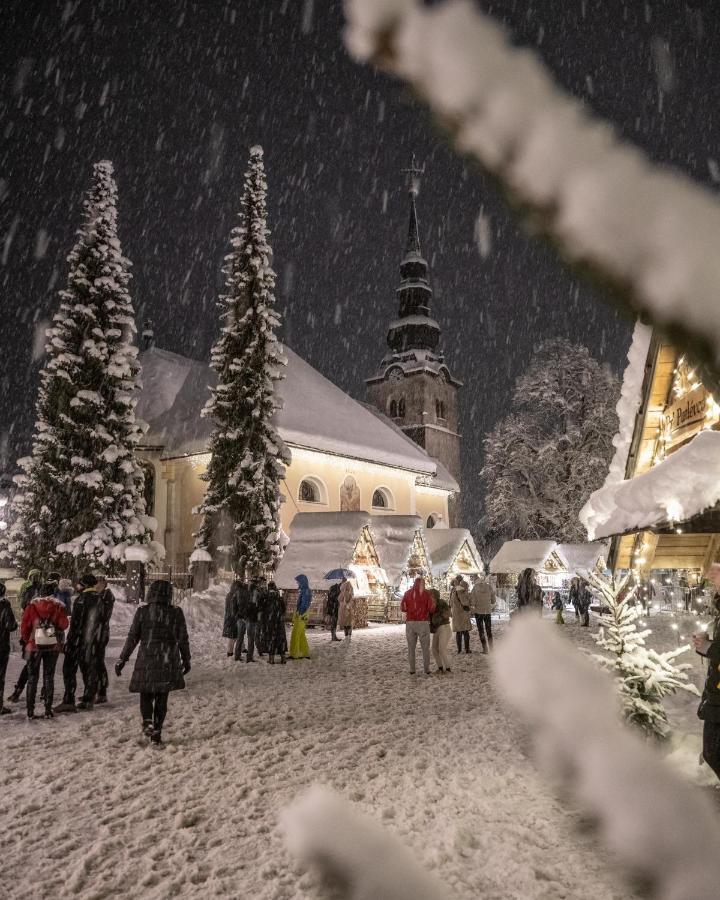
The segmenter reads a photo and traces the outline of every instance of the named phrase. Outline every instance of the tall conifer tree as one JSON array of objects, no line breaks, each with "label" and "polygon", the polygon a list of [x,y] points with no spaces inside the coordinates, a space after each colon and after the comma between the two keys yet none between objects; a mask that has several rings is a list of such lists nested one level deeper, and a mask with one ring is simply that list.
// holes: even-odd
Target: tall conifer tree
[{"label": "tall conifer tree", "polygon": [[93,184],[85,200],[83,223],[69,258],[70,267],[67,288],[60,292],[61,304],[48,331],[44,365],[41,372],[31,456],[19,462],[26,473],[18,478],[20,488],[14,502],[16,516],[8,538],[8,551],[19,566],[57,567],[64,573],[90,566],[112,568],[128,543],[147,543],[154,522],[145,515],[142,471],[133,453],[143,431],[135,419],[136,391],[139,386],[134,312],[128,288],[130,262],[123,256],[117,234],[117,189],[110,161],[100,161],[93,166]]},{"label": "tall conifer tree", "polygon": [[200,511],[204,517],[198,541],[199,545],[225,553],[231,566],[240,574],[252,574],[272,568],[281,555],[280,486],[290,454],[271,420],[278,406],[276,388],[286,362],[275,334],[280,319],[274,308],[275,275],[272,269],[266,206],[266,183],[262,147],[253,146],[245,178],[239,225],[231,231],[231,251],[224,260],[225,292],[219,298],[221,333],[213,348],[211,364],[219,379],[202,414],[216,420],[210,446],[211,458],[206,475],[208,489]]}]

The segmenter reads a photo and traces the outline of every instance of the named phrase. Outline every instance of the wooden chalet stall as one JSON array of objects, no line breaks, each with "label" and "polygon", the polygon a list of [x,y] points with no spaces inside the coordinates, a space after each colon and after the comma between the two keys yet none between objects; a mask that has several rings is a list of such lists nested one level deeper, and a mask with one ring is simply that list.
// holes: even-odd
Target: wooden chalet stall
[{"label": "wooden chalet stall", "polygon": [[682,586],[685,590],[701,583],[711,563],[717,560],[720,547],[720,409],[689,361],[671,344],[647,328],[643,339],[642,325],[637,327],[630,351],[619,409],[621,420],[616,456],[607,483],[593,494],[580,515],[591,538],[612,538],[608,562],[613,571],[633,570],[639,582],[650,582],[667,594]]},{"label": "wooden chalet stall", "polygon": [[459,573],[468,580],[484,572],[483,562],[471,534],[467,529],[459,528],[440,529],[435,528],[425,532],[425,540],[430,557],[433,578],[436,588],[448,594],[451,582]]},{"label": "wooden chalet stall", "polygon": [[310,622],[321,623],[328,591],[333,582],[325,579],[325,575],[336,569],[348,569],[354,574],[351,580],[357,601],[355,627],[364,627],[367,623],[369,605],[385,604],[389,587],[387,577],[380,564],[369,522],[373,517],[363,512],[320,512],[316,513],[298,513],[293,520],[290,530],[288,546],[275,575],[276,585],[285,593],[289,614],[294,610],[297,591],[296,575],[305,573],[313,593],[313,600],[310,611]]},{"label": "wooden chalet stall", "polygon": [[426,542],[426,535],[432,532],[423,530],[422,519],[417,516],[401,516],[375,515],[370,517],[370,530],[376,545],[380,563],[389,587],[384,606],[380,606],[378,595],[374,596],[369,605],[369,618],[374,621],[400,622],[402,618],[400,608],[402,594],[411,586],[415,578],[423,576],[428,586],[433,586],[433,581],[430,557]]}]

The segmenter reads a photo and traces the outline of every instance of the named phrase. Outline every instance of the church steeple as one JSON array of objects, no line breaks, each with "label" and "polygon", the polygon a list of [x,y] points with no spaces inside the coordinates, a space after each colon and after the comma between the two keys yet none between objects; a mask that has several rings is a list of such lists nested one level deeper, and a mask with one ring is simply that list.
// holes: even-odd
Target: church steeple
[{"label": "church steeple", "polygon": [[[460,477],[460,448],[458,391],[462,383],[452,376],[438,347],[441,336],[440,326],[432,316],[433,294],[429,278],[428,264],[422,255],[419,234],[417,204],[419,176],[424,172],[416,166],[414,155],[409,172],[409,221],[405,249],[400,261],[400,283],[396,290],[398,316],[390,323],[387,335],[388,349],[376,374],[366,380],[369,402],[394,421],[403,432],[443,465],[459,483]],[[450,525],[456,524],[459,508],[454,499],[449,505]],[[437,517],[433,515],[428,518],[427,527],[431,527]]]},{"label": "church steeple", "polygon": [[416,167],[414,153],[410,169],[404,170],[410,174],[409,196],[410,208],[408,232],[405,252],[400,265],[401,282],[396,291],[398,302],[398,318],[391,322],[387,337],[388,346],[395,352],[403,352],[413,349],[432,351],[436,350],[440,337],[440,328],[437,322],[431,318],[431,307],[433,295],[428,276],[428,265],[421,253],[416,200],[419,190],[419,177],[424,171]]}]

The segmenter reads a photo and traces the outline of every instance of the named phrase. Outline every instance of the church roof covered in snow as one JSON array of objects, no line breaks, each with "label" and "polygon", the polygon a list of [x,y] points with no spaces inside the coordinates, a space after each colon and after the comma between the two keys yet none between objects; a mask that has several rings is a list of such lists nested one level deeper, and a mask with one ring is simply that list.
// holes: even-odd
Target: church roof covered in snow
[{"label": "church roof covered in snow", "polygon": [[480,572],[482,568],[482,560],[470,531],[463,528],[436,528],[425,530],[424,535],[426,544],[431,560],[431,567],[433,576],[438,577],[446,574],[455,560],[462,547],[466,543],[475,561],[475,572]]},{"label": "church roof covered in snow", "polygon": [[[283,347],[288,363],[278,391],[284,407],[276,413],[276,423],[282,437],[290,445],[364,460],[434,476],[438,470],[438,463],[382,415],[353,399],[288,348]],[[143,389],[138,400],[137,415],[150,426],[143,442],[145,446],[162,448],[164,458],[179,457],[203,452],[208,449],[212,426],[211,420],[201,417],[200,412],[208,398],[208,386],[215,383],[215,374],[208,364],[153,347],[140,355]],[[458,491],[457,482],[443,469],[439,482],[433,481],[434,486]]]}]

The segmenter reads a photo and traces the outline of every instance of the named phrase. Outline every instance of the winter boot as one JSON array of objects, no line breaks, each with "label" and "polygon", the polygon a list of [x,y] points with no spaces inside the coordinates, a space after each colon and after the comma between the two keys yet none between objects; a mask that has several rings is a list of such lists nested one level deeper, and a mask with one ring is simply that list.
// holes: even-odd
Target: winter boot
[{"label": "winter boot", "polygon": [[108,702],[106,694],[98,694],[95,700],[96,705],[97,704],[105,704]]},{"label": "winter boot", "polygon": [[48,706],[45,710],[44,717],[46,719],[50,719],[54,718],[54,713],[52,707]]},{"label": "winter boot", "polygon": [[281,658],[280,661],[282,665],[285,665],[286,663],[286,658],[284,654],[281,654]]},{"label": "winter boot", "polygon": [[268,660],[269,664],[274,665],[275,663],[275,661],[274,654],[270,654]]},{"label": "winter boot", "polygon": [[72,702],[64,701],[59,704],[54,708],[54,712],[59,713],[73,713],[77,712],[77,706]]},{"label": "winter boot", "polygon": [[153,728],[151,734],[150,738],[151,744],[158,746],[158,745],[162,745],[161,730]]},{"label": "winter boot", "polygon": [[142,728],[142,732],[145,737],[151,738],[154,730],[154,728],[152,720],[143,720]]},{"label": "winter boot", "polygon": [[92,711],[93,707],[93,701],[89,700],[82,699],[77,705],[77,709],[83,711]]},{"label": "winter boot", "polygon": [[20,698],[20,693],[15,690],[7,697],[7,701],[14,704],[18,703]]},{"label": "winter boot", "polygon": [[27,712],[27,716],[28,720],[33,720],[36,718],[35,714],[34,709],[28,709]]},{"label": "winter boot", "polygon": [[0,706],[0,715],[6,715],[11,714],[15,711],[5,706]]},{"label": "winter boot", "polygon": [[484,640],[482,640],[482,651],[483,653],[487,653],[488,651],[487,642]]}]

